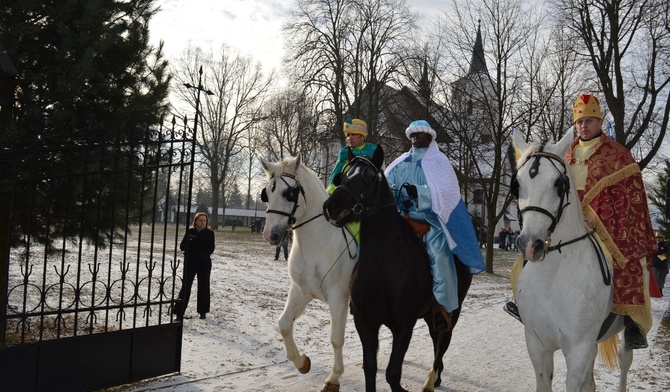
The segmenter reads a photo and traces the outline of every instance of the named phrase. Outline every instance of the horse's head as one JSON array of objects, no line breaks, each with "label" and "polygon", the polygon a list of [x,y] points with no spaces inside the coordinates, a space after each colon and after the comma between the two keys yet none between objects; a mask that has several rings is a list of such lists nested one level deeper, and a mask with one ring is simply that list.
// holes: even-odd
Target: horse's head
[{"label": "horse's head", "polygon": [[323,213],[330,223],[336,226],[341,227],[351,221],[360,220],[360,215],[375,202],[384,177],[382,167],[384,156],[381,146],[377,146],[372,158],[361,156],[354,156],[350,149],[348,158],[349,164],[348,170],[337,175],[335,181],[337,187],[330,197],[323,203]]},{"label": "horse's head", "polygon": [[261,159],[261,163],[267,177],[267,183],[261,194],[261,200],[267,203],[266,220],[265,228],[263,232],[264,239],[273,245],[279,244],[287,231],[296,221],[296,217],[299,213],[300,202],[305,200],[305,191],[298,178],[297,174],[300,167],[300,156],[289,158],[276,163],[271,163]]},{"label": "horse's head", "polygon": [[[535,142],[530,145],[524,141],[520,132],[515,132],[513,136],[513,143],[516,150],[521,153],[516,162],[516,171],[513,175],[511,186],[512,194],[518,199],[519,221],[521,228],[521,232],[517,239],[517,246],[524,254],[525,260],[538,261],[543,259],[550,245],[552,234],[562,217],[564,210],[570,202],[570,176],[565,157],[567,151],[574,138],[574,133],[571,128],[557,144]],[[578,204],[578,199],[572,201]]]}]

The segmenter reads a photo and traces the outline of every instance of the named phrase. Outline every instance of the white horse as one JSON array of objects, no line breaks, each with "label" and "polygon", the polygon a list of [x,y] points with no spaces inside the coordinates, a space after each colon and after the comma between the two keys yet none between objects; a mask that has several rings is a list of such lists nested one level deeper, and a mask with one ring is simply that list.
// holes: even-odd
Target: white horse
[{"label": "white horse", "polygon": [[334,355],[332,370],[321,391],[339,391],[339,379],[344,370],[342,351],[344,342],[350,292],[350,280],[356,257],[357,246],[349,233],[330,224],[322,215],[323,204],[328,195],[316,174],[300,163],[300,156],[273,163],[262,160],[262,166],[269,180],[263,191],[263,198],[267,203],[266,222],[262,237],[272,245],[278,245],[288,229],[293,229],[293,242],[288,261],[289,274],[292,282],[284,310],[279,320],[279,328],[284,341],[287,358],[303,373],[307,373],[311,365],[310,358],[298,350],[293,335],[294,322],[302,313],[312,299],[318,299],[328,304],[331,315],[331,326],[330,337]]},{"label": "white horse", "polygon": [[606,354],[605,362],[615,367],[618,344],[620,375],[619,392],[626,391],[627,374],[632,362],[632,351],[618,343],[618,334],[623,328],[623,318],[619,316],[609,318],[613,300],[612,275],[611,269],[584,218],[577,191],[572,185],[572,177],[564,156],[574,138],[572,128],[557,144],[526,143],[519,131],[514,133],[513,142],[516,149],[522,152],[517,161],[516,177],[512,182],[512,192],[517,193],[522,229],[517,243],[527,262],[520,275],[516,288],[516,299],[525,330],[526,345],[535,370],[537,391],[551,391],[554,365],[553,355],[556,350],[562,350],[567,366],[566,391],[595,391],[593,372],[599,342],[607,341],[601,344],[601,354]]}]

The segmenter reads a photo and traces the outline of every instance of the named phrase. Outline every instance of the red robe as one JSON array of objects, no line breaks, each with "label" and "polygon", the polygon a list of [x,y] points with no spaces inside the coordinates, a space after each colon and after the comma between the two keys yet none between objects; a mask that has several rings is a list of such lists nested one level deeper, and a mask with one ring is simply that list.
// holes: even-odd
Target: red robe
[{"label": "red robe", "polygon": [[[588,168],[584,191],[578,191],[585,216],[593,226],[613,258],[614,298],[613,313],[635,316],[645,314],[644,272],[641,266],[640,259],[646,256],[649,263],[657,250],[657,246],[650,217],[642,175],[637,163],[627,149],[601,132],[600,141],[592,155],[585,162]],[[573,164],[577,161],[572,156],[572,151],[580,140],[576,138],[566,156],[568,163]]]}]

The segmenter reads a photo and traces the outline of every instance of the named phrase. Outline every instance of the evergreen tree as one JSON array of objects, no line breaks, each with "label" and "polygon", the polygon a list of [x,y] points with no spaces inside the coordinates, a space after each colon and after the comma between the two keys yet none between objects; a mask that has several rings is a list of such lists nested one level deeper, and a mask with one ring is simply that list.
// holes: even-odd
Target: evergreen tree
[{"label": "evergreen tree", "polygon": [[227,207],[236,208],[244,208],[244,203],[238,184],[235,183],[227,201],[226,204]]},{"label": "evergreen tree", "polygon": [[21,0],[0,7],[0,38],[18,71],[17,75],[0,82],[0,148],[21,154],[3,157],[8,167],[1,176],[2,182],[14,180],[11,189],[3,189],[4,197],[11,191],[12,242],[23,241],[29,235],[35,240],[48,244],[57,238],[84,238],[103,246],[126,227],[148,213],[146,195],[153,177],[141,169],[155,166],[164,156],[157,143],[155,148],[140,144],[161,138],[149,129],[157,124],[161,115],[166,111],[169,80],[166,61],[162,57],[161,49],[149,46],[148,20],[157,12],[152,0]]},{"label": "evergreen tree", "polygon": [[665,161],[665,169],[658,175],[656,183],[652,190],[650,198],[652,205],[658,209],[660,213],[652,217],[658,224],[662,237],[666,239],[670,239],[670,217],[665,216],[667,196],[667,182],[670,175],[670,159]]}]

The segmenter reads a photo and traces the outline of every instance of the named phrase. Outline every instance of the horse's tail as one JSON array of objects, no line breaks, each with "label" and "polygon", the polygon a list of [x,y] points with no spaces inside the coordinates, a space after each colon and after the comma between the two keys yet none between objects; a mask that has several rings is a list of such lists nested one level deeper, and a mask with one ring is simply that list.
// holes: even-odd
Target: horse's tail
[{"label": "horse's tail", "polygon": [[619,338],[618,334],[615,334],[606,340],[598,344],[598,352],[600,359],[601,364],[609,370],[613,370],[618,367],[619,349]]}]

